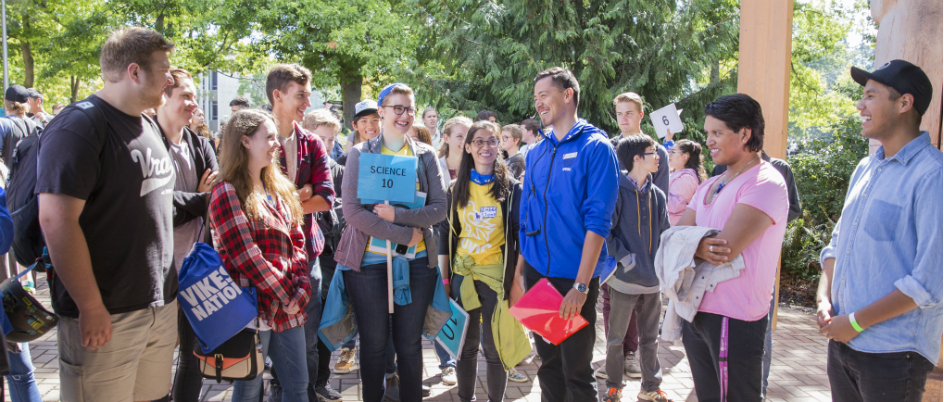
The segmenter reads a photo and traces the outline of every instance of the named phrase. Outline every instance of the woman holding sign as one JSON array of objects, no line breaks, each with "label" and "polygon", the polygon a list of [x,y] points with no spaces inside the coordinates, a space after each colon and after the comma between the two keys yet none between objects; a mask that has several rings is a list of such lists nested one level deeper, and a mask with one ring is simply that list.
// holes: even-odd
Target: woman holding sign
[{"label": "woman holding sign", "polygon": [[[348,225],[341,238],[335,257],[351,302],[361,341],[360,355],[364,402],[381,402],[384,394],[384,357],[391,332],[397,356],[400,401],[417,402],[422,399],[423,368],[421,338],[428,310],[439,278],[436,258],[437,242],[431,227],[445,218],[446,199],[438,160],[432,147],[412,140],[407,134],[413,125],[416,109],[412,90],[404,84],[393,84],[381,91],[378,104],[383,123],[381,135],[353,147],[349,153],[342,185],[344,215]],[[412,203],[394,202],[408,207],[384,205],[378,195],[384,193],[386,180],[394,180],[394,190],[402,190],[403,179],[415,196]],[[392,317],[388,312],[387,243],[392,249],[396,300]],[[401,177],[401,166],[378,166],[378,161],[399,159],[415,157],[415,170],[407,170],[412,177]],[[379,183],[375,186],[357,186],[361,180]],[[402,158],[382,158],[383,154]]]},{"label": "woman holding sign", "polygon": [[[295,191],[295,186],[282,174],[278,160],[279,141],[274,116],[258,109],[235,112],[224,130],[221,153],[221,182],[214,187],[210,199],[208,221],[213,233],[213,241],[230,276],[240,287],[253,287],[258,293],[259,320],[252,323],[258,327],[264,355],[270,356],[284,390],[284,401],[309,401],[306,389],[308,381],[305,340],[303,326],[307,319],[304,309],[311,295],[304,235],[300,226],[303,220],[302,208]],[[252,402],[259,400],[263,386],[261,374],[252,380],[234,382],[233,401]]]},{"label": "woman holding sign", "polygon": [[487,365],[486,376],[489,401],[502,401],[505,392],[509,370],[530,353],[531,345],[524,328],[508,311],[507,296],[511,293],[518,254],[519,207],[520,202],[521,184],[513,178],[507,167],[499,158],[500,126],[488,121],[478,121],[471,126],[463,144],[463,151],[457,178],[447,194],[448,225],[441,229],[440,253],[453,274],[451,285],[452,291],[469,315],[468,328],[457,367],[459,397],[462,402],[474,400],[479,344],[483,347]]}]

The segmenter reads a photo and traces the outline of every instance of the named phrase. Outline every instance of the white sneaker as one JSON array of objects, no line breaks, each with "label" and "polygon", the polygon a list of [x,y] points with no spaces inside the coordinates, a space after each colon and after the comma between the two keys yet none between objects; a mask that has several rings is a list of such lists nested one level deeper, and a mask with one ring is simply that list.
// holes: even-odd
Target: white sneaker
[{"label": "white sneaker", "polygon": [[635,354],[631,352],[630,355],[626,356],[624,363],[624,371],[629,377],[634,378],[641,378],[642,376],[641,369]]},{"label": "white sneaker", "polygon": [[441,374],[442,384],[449,386],[453,386],[457,384],[457,377],[456,372],[454,367],[447,367],[442,370]]}]

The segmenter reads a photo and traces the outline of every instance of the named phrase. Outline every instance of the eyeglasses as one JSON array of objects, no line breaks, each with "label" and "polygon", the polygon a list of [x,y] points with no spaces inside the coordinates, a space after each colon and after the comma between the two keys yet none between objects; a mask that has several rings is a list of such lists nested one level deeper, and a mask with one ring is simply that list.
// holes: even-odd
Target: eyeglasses
[{"label": "eyeglasses", "polygon": [[649,153],[643,153],[642,155],[644,158],[648,156],[657,155],[657,153],[656,152],[653,152]]},{"label": "eyeglasses", "polygon": [[479,138],[472,141],[470,142],[477,148],[482,148],[486,143],[490,147],[495,147],[498,145],[499,141],[494,138],[489,138],[491,139],[486,140]]},{"label": "eyeglasses", "polygon": [[680,154],[683,152],[675,150],[671,150],[667,152],[670,154]]},{"label": "eyeglasses", "polygon": [[405,112],[407,112],[409,116],[415,116],[417,109],[413,107],[407,107],[399,105],[396,105],[392,106],[382,106],[386,108],[388,108],[386,107],[393,108],[394,113],[397,115],[401,115]]}]

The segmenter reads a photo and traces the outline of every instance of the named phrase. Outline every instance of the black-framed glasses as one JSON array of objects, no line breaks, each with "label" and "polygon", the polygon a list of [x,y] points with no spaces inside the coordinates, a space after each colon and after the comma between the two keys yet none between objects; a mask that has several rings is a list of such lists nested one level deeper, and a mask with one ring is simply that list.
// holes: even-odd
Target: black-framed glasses
[{"label": "black-framed glasses", "polygon": [[652,152],[648,153],[643,153],[642,155],[644,158],[648,156],[657,155],[657,153],[655,152]]},{"label": "black-framed glasses", "polygon": [[388,108],[386,107],[393,108],[394,113],[397,115],[401,115],[405,112],[407,112],[409,116],[415,116],[417,109],[413,107],[409,107],[398,105],[395,105],[391,106],[382,106],[386,108]]},{"label": "black-framed glasses", "polygon": [[486,140],[479,138],[472,141],[470,142],[477,148],[481,148],[486,144],[490,147],[495,147],[497,146],[499,142],[497,139],[493,138]]}]

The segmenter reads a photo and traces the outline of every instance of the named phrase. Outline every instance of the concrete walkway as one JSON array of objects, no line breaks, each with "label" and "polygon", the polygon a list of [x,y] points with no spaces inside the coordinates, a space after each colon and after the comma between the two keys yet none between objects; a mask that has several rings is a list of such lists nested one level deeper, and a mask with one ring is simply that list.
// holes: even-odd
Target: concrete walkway
[{"label": "concrete walkway", "polygon": [[[774,354],[770,377],[769,401],[831,401],[826,373],[826,339],[817,333],[814,315],[808,311],[786,307],[780,310],[778,329],[774,334]],[[673,344],[661,343],[659,352],[664,374],[662,388],[674,401],[697,401],[693,389],[692,375],[680,341]],[[58,401],[60,395],[55,331],[30,344],[38,383],[44,401]],[[456,388],[442,385],[439,378],[438,359],[430,342],[424,340],[425,383],[432,386],[432,395],[425,400],[459,402]],[[517,368],[529,377],[528,383],[507,383],[506,401],[539,402],[541,394],[536,375],[541,360],[536,358],[532,363]],[[331,376],[331,385],[343,393],[345,402],[361,401],[361,388],[358,370],[348,374]],[[205,380],[201,401],[231,401],[232,385]],[[594,353],[594,368],[601,367],[605,359],[602,317],[598,303],[597,338]],[[477,400],[488,400],[482,385],[485,381],[484,361],[480,354]],[[623,392],[625,401],[634,401],[639,389],[639,380],[628,383]],[[43,304],[49,306],[49,294],[45,282],[40,280],[38,297]],[[606,383],[599,380],[598,387],[602,398]]]}]

